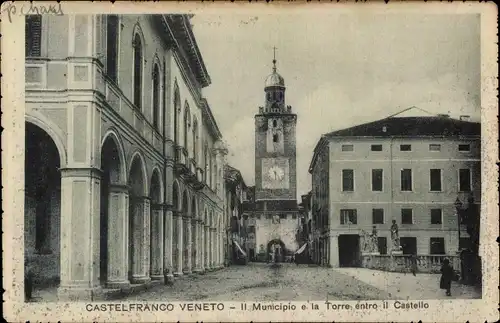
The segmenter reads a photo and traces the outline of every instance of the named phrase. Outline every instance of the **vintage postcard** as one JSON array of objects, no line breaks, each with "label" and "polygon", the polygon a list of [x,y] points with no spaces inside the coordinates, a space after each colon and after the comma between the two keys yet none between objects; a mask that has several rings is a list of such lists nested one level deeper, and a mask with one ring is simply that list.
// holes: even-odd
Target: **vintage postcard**
[{"label": "vintage postcard", "polygon": [[453,322],[495,321],[498,317],[498,193],[497,8],[493,3],[298,3],[117,2],[113,3],[4,2],[1,7],[2,53],[2,172],[4,317],[8,321],[112,321],[116,322],[191,321],[346,321],[357,322],[416,321]]}]

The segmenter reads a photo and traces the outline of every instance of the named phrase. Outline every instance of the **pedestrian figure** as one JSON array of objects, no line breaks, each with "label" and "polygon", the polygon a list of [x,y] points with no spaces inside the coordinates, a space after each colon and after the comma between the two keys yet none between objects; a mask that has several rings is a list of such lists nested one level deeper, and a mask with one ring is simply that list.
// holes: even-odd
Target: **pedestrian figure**
[{"label": "pedestrian figure", "polygon": [[451,267],[448,259],[444,259],[442,264],[441,271],[442,275],[440,281],[440,288],[446,290],[446,294],[447,296],[451,296],[451,290],[450,292],[451,287],[451,283],[454,275],[454,272],[453,267]]},{"label": "pedestrian figure", "polygon": [[416,253],[412,253],[410,257],[411,265],[411,271],[414,277],[415,275],[416,277],[417,267],[417,257]]}]

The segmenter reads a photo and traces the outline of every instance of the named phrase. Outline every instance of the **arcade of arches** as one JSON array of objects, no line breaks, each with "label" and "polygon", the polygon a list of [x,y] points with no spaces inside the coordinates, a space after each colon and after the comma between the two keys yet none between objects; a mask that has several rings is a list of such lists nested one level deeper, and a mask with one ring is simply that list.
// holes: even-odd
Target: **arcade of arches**
[{"label": "arcade of arches", "polygon": [[[214,206],[199,192],[193,190],[182,182],[182,178],[172,178],[165,189],[163,168],[153,167],[148,176],[146,158],[136,151],[127,161],[125,151],[118,137],[111,132],[106,136],[101,148],[100,167],[68,167],[65,147],[44,129],[43,125],[26,122],[25,181],[25,219],[24,223],[25,263],[25,272],[31,274],[36,287],[59,285],[60,298],[79,299],[94,299],[104,289],[122,288],[134,284],[142,284],[154,280],[163,280],[190,273],[216,269],[223,266],[222,247],[223,228]],[[165,203],[165,190],[169,183],[171,192],[171,203]]]}]

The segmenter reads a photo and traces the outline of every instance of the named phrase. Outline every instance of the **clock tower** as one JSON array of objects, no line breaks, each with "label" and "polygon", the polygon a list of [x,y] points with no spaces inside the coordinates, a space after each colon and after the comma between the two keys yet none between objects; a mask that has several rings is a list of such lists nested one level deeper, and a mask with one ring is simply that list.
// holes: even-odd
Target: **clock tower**
[{"label": "clock tower", "polygon": [[284,78],[277,72],[276,59],[274,59],[272,73],[266,78],[264,90],[265,94],[265,105],[259,108],[259,113],[255,115],[255,197],[257,208],[267,210],[266,205],[273,205],[274,211],[282,211],[275,209],[281,205],[288,205],[283,211],[292,211],[290,205],[297,205],[296,198],[296,126],[297,116],[292,111],[292,107],[285,104],[285,85]]}]

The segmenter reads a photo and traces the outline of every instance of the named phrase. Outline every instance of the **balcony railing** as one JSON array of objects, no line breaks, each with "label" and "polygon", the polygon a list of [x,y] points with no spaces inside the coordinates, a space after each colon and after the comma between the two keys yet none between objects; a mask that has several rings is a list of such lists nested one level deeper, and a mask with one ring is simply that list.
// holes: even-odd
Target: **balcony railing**
[{"label": "balcony railing", "polygon": [[181,174],[185,174],[189,172],[189,162],[187,156],[187,151],[184,147],[180,146],[176,146],[175,161],[175,169],[177,173]]}]

